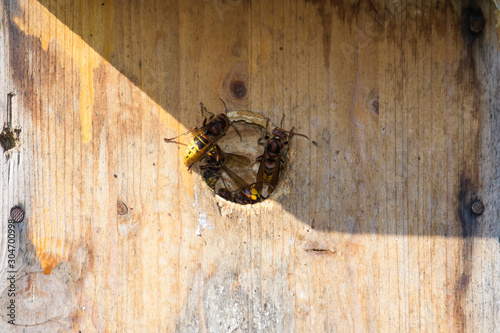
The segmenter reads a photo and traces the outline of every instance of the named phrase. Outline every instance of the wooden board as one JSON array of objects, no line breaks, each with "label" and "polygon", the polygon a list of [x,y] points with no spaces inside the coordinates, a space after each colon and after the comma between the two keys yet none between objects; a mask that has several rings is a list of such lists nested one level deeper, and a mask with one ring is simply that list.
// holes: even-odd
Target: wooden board
[{"label": "wooden board", "polygon": [[[0,109],[5,111],[12,92],[12,125],[21,127],[20,146],[2,155],[0,285],[2,310],[15,299],[15,327],[9,324],[6,310],[1,312],[0,331],[123,332],[137,331],[220,332],[362,332],[366,331],[499,332],[500,311],[500,213],[499,204],[500,84],[499,11],[493,2],[481,1],[471,6],[465,1],[261,1],[239,0],[183,1],[91,1],[5,0],[0,5]],[[162,140],[201,123],[200,100],[213,112],[222,112],[220,97],[232,108],[258,111],[277,123],[285,113],[284,126],[308,135],[312,140],[292,139],[288,174],[277,196],[255,206],[238,206],[214,197],[196,170],[189,174],[183,164],[183,150]],[[15,274],[8,265],[8,215],[12,205],[22,205],[27,219],[15,227]],[[483,215],[473,215],[470,206],[477,199],[486,205]],[[8,296],[12,274],[16,297]],[[7,112],[1,112],[0,124],[7,120]]]}]

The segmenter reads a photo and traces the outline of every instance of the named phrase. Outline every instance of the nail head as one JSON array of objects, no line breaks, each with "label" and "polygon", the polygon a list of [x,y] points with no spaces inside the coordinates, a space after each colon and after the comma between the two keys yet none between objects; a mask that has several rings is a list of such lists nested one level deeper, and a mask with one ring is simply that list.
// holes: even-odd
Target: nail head
[{"label": "nail head", "polygon": [[473,33],[477,34],[481,33],[484,28],[485,23],[484,19],[481,14],[477,13],[471,13],[469,19],[469,28]]},{"label": "nail head", "polygon": [[483,203],[481,201],[477,200],[472,203],[471,208],[472,212],[476,214],[477,215],[481,215],[484,211],[485,207]]}]

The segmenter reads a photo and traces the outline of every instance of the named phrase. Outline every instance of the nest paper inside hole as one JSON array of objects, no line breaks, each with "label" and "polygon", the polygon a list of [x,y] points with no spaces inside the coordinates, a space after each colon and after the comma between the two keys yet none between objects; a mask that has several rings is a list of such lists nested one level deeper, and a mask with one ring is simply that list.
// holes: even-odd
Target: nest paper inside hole
[{"label": "nest paper inside hole", "polygon": [[[211,158],[208,153],[199,163],[200,172],[207,185],[218,195],[226,200],[241,204],[254,204],[266,200],[276,189],[279,184],[272,186],[265,182],[258,182],[257,179],[258,170],[261,163],[257,158],[264,154],[267,139],[265,138],[266,130],[267,118],[257,113],[249,111],[232,111],[228,113],[228,117],[238,129],[241,134],[242,140],[234,128],[230,127],[224,136],[215,143],[223,154],[224,166],[220,168],[220,178],[214,178],[214,173],[217,168],[209,168]],[[280,178],[282,176],[286,163],[280,164],[278,160],[278,164],[281,169],[280,174]],[[268,127],[269,132],[272,128],[271,122]]]}]

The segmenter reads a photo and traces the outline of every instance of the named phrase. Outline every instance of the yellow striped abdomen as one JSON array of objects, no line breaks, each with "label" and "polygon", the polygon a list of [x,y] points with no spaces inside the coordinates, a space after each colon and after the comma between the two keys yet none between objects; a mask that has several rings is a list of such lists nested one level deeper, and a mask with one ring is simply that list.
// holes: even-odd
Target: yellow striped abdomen
[{"label": "yellow striped abdomen", "polygon": [[184,163],[188,168],[190,167],[200,159],[211,146],[210,141],[206,135],[202,134],[193,138],[189,144],[188,144],[185,152]]}]

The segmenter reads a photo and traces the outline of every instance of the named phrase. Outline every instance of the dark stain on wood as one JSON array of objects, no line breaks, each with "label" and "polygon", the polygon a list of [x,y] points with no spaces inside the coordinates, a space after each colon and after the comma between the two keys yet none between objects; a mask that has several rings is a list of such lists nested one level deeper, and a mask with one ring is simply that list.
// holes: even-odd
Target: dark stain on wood
[{"label": "dark stain on wood", "polygon": [[[467,8],[462,11],[461,24],[461,32],[464,43],[465,49],[464,55],[460,61],[458,69],[455,75],[459,83],[464,83],[479,84],[481,80],[478,80],[476,70],[476,61],[474,56],[476,49],[476,41],[478,38],[479,34],[474,32],[470,29],[470,20],[480,20],[476,17],[482,18],[482,13],[480,9],[475,9]],[[474,86],[470,88],[477,88]]]},{"label": "dark stain on wood", "polygon": [[[10,66],[12,70],[13,80],[16,86],[20,85],[23,80],[26,76],[23,74],[28,73],[28,67],[25,60],[24,56],[19,56],[20,54],[24,54],[21,48],[23,46],[27,43],[27,39],[31,39],[30,44],[37,41],[36,39],[27,37],[23,32],[18,29],[17,25],[14,24],[12,20],[9,20],[9,41],[10,45],[9,50],[10,62]],[[33,96],[32,85],[28,85],[21,90],[21,94],[24,96]],[[40,43],[36,46],[41,46]],[[4,1],[7,3],[9,1]]]},{"label": "dark stain on wood", "polygon": [[460,189],[458,195],[458,204],[457,211],[460,222],[460,225],[462,233],[462,237],[466,240],[474,236],[476,228],[476,215],[472,214],[470,207],[473,201],[472,188],[472,184],[471,179],[465,176],[466,175],[461,175],[460,180]]},{"label": "dark stain on wood", "polygon": [[468,50],[466,55],[459,61],[459,65],[457,71],[455,75],[456,78],[459,83],[466,83],[473,84],[477,82],[475,70],[476,65],[475,60],[472,54]]},{"label": "dark stain on wood", "polygon": [[473,186],[471,179],[464,174],[460,174],[460,188],[457,199],[457,211],[461,226],[463,240],[461,244],[461,248],[459,253],[461,253],[461,260],[457,260],[456,272],[455,276],[457,277],[455,281],[453,293],[454,297],[454,306],[453,313],[456,329],[461,331],[465,331],[466,321],[465,309],[467,297],[467,292],[470,286],[472,267],[473,237],[476,232],[476,217],[472,214],[470,210],[472,186]]},{"label": "dark stain on wood", "polygon": [[[463,152],[459,177],[459,189],[456,201],[457,205],[456,210],[459,221],[462,239],[461,246],[457,254],[456,267],[454,290],[453,316],[456,330],[465,331],[467,321],[466,308],[467,293],[470,286],[472,271],[474,237],[478,236],[478,216],[472,213],[471,207],[476,195],[480,189],[478,164],[480,160],[481,142],[481,124],[480,120],[481,114],[481,92],[480,81],[477,75],[477,65],[475,56],[478,52],[478,39],[481,33],[470,30],[470,21],[483,19],[481,9],[465,8],[462,12],[460,26],[464,47],[455,76],[458,87],[458,93],[462,93],[462,98],[472,100],[471,109],[464,109],[463,112],[470,112],[471,123],[467,125],[470,130],[470,144],[469,149]],[[476,22],[473,26],[477,28]]]},{"label": "dark stain on wood", "polygon": [[334,0],[305,0],[306,3],[311,3],[316,8],[318,16],[320,17],[323,30],[322,43],[323,41],[323,46],[324,66],[328,69],[330,65],[330,55],[332,36],[332,15],[335,13],[338,18],[344,22],[347,22],[350,27],[354,18],[359,18],[360,2],[351,5],[347,5],[341,0],[340,1]]},{"label": "dark stain on wood", "polygon": [[[473,214],[470,208],[475,196],[479,189],[479,173],[478,164],[480,159],[481,143],[481,129],[479,119],[480,115],[481,103],[476,67],[474,43],[476,37],[466,32],[462,34],[466,48],[463,57],[460,61],[456,75],[457,82],[463,95],[472,99],[472,109],[463,112],[470,112],[471,117],[470,150],[464,152],[459,180],[459,189],[456,208],[463,240],[460,248],[461,260],[457,260],[456,277],[454,292],[454,317],[456,328],[464,332],[467,319],[465,310],[468,291],[472,273],[474,236],[477,236],[477,216]],[[462,27],[468,21],[469,11],[464,11],[462,18]]]},{"label": "dark stain on wood", "polygon": [[[330,64],[329,58],[330,58],[331,39],[332,21],[332,5],[331,1],[311,0],[310,1],[316,8],[317,12],[321,19],[323,30],[323,35],[322,39],[323,43],[323,49],[324,63],[326,68],[328,69]],[[341,13],[343,11],[343,6],[342,2],[338,2],[342,7]]]}]

